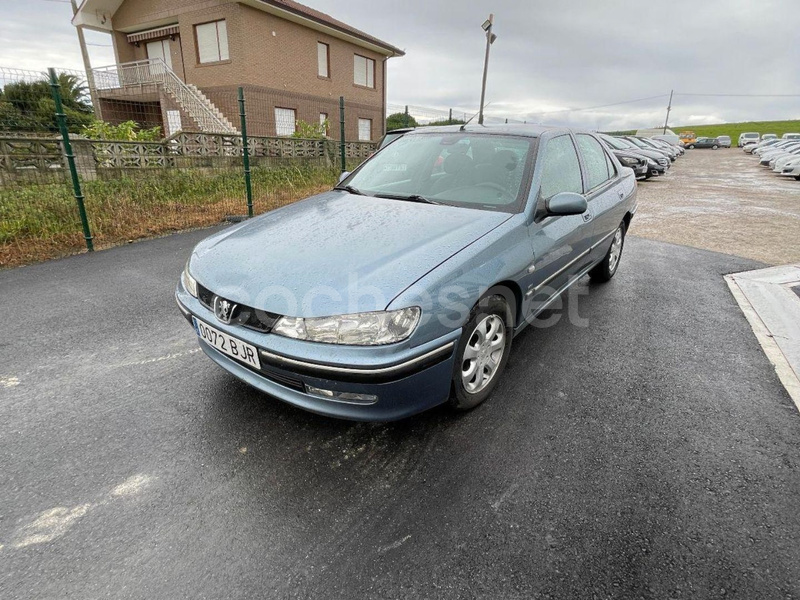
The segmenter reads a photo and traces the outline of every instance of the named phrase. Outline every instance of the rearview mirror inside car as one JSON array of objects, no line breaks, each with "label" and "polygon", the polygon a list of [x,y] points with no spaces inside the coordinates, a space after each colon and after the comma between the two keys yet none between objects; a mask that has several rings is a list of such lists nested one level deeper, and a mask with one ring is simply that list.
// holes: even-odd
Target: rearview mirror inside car
[{"label": "rearview mirror inside car", "polygon": [[571,192],[562,192],[549,199],[546,203],[546,210],[549,215],[578,215],[584,213],[588,207],[586,199],[582,195]]}]

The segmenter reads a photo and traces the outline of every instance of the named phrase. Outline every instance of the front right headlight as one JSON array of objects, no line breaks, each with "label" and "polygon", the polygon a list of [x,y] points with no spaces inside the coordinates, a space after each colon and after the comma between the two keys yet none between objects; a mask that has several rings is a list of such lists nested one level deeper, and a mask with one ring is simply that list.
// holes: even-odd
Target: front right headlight
[{"label": "front right headlight", "polygon": [[623,165],[631,167],[639,164],[639,160],[635,158],[623,156],[624,157],[620,157],[620,160]]},{"label": "front right headlight", "polygon": [[419,322],[421,310],[418,306],[392,311],[380,311],[312,318],[292,317],[283,316],[276,322],[271,331],[276,334],[291,338],[324,343],[364,346],[380,345],[398,342],[409,337]]},{"label": "front right headlight", "polygon": [[182,276],[182,283],[184,287],[193,297],[198,298],[197,281],[190,275],[189,270],[189,265],[188,261],[183,271]]}]

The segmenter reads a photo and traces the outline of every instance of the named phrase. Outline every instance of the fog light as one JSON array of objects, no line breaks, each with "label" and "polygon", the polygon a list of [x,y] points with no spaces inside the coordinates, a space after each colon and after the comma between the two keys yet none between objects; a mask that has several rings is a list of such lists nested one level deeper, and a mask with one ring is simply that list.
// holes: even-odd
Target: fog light
[{"label": "fog light", "polygon": [[367,405],[376,403],[378,400],[378,396],[374,395],[349,392],[341,392],[319,388],[306,384],[305,387],[306,393],[328,400],[337,402],[353,404]]}]

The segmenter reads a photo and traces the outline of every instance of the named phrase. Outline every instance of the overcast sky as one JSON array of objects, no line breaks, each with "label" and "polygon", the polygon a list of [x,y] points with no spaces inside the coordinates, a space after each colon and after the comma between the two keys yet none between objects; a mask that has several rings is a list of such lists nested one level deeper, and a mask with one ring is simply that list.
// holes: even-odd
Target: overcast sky
[{"label": "overcast sky", "polygon": [[[497,0],[492,2],[455,0],[347,0],[306,0],[309,5],[406,50],[407,56],[389,60],[389,103],[477,111],[485,39],[479,25],[494,11],[497,40],[492,48],[487,95],[487,113],[526,121],[609,129],[662,125],[670,89],[676,91],[670,123],[679,125],[733,121],[800,118],[800,33],[798,0]],[[41,70],[49,66],[80,69],[82,65],[75,32],[70,23],[71,9],[67,0],[4,1],[4,17],[0,25],[0,66]],[[86,32],[94,67],[114,63],[108,35]],[[794,97],[751,98],[691,96],[682,94],[799,94]],[[649,100],[569,113],[563,109],[591,107],[656,96]]]}]

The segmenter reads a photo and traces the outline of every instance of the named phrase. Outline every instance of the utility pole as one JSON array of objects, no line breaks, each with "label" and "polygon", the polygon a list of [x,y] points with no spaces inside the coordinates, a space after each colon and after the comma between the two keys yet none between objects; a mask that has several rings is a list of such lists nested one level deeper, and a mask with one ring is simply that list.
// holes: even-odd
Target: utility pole
[{"label": "utility pole", "polygon": [[[83,26],[78,25],[76,28],[81,52],[87,79],[87,84],[89,91],[94,113],[96,119],[102,120],[102,114],[100,105],[96,93],[94,78],[91,66],[83,30]],[[76,0],[70,0],[71,2],[73,17],[77,15],[78,9]]]},{"label": "utility pole", "polygon": [[667,109],[666,117],[663,132],[663,134],[666,134],[666,129],[667,131],[668,125],[669,116],[671,109],[671,105],[673,97],[674,90],[671,90],[670,94],[669,103]]},{"label": "utility pole", "polygon": [[482,85],[478,123],[482,125],[484,122],[484,113],[483,115],[488,69],[488,64],[491,44],[495,41],[497,36],[492,33],[493,21],[493,14],[490,14],[488,19],[482,24],[482,27],[486,33],[486,45],[484,67],[483,72]]}]

